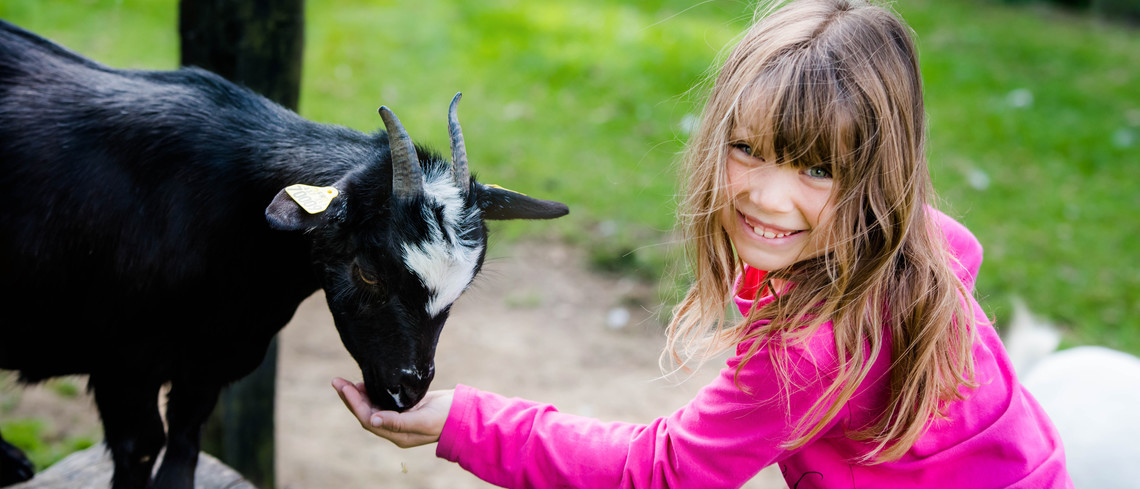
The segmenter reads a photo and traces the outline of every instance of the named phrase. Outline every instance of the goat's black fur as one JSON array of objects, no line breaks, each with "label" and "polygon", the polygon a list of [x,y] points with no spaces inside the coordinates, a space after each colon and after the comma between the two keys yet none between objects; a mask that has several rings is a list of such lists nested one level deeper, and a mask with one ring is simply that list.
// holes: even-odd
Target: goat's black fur
[{"label": "goat's black fur", "polygon": [[[115,463],[114,488],[147,488],[157,450],[168,449],[154,484],[162,488],[190,488],[198,451],[200,426],[211,410],[221,387],[251,372],[259,364],[273,335],[289,321],[300,301],[323,287],[343,342],[361,366],[372,401],[390,409],[404,409],[419,399],[431,378],[431,357],[449,306],[432,315],[420,308],[433,292],[401,261],[401,245],[429,239],[429,219],[442,219],[442,210],[421,196],[406,203],[390,198],[392,179],[387,132],[369,135],[337,126],[317,124],[206,71],[190,68],[173,71],[131,71],[106,68],[0,19],[0,283],[0,368],[18,371],[21,382],[36,382],[59,375],[87,374]],[[472,182],[465,205],[479,209],[460,235],[482,247],[487,233],[480,218],[548,218],[563,215],[566,207]],[[337,187],[341,194],[324,213],[313,215],[297,211],[281,190],[292,183]],[[26,460],[0,437],[0,486],[29,477]],[[443,172],[450,165],[438,154],[417,146],[420,164],[427,175]],[[169,431],[164,433],[156,402],[161,385],[172,385],[167,412]],[[360,275],[382,278],[380,285],[360,282]],[[415,380],[400,377],[410,371],[419,372]]]}]

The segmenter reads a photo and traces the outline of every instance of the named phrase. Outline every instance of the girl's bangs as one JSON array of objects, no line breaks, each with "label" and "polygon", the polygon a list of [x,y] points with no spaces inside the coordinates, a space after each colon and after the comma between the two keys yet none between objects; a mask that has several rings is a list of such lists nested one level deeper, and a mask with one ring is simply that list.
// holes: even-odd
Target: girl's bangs
[{"label": "girl's bangs", "polygon": [[832,172],[848,166],[855,139],[855,115],[850,103],[840,96],[841,82],[835,75],[836,70],[830,63],[822,62],[813,63],[794,53],[773,61],[741,90],[731,116],[730,140],[744,139],[759,155],[775,156],[777,163],[805,167],[823,165]]}]

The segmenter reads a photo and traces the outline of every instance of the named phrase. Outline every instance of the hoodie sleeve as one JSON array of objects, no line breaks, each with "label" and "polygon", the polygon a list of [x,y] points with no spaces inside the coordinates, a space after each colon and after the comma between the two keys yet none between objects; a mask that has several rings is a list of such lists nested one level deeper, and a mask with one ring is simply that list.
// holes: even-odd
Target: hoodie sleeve
[{"label": "hoodie sleeve", "polygon": [[[772,354],[763,347],[735,377],[740,355],[732,357],[714,381],[703,388],[691,402],[671,415],[643,424],[603,421],[560,412],[550,405],[519,399],[510,399],[462,385],[457,387],[453,404],[437,447],[437,456],[454,462],[486,481],[506,488],[678,488],[699,489],[740,487],[763,468],[793,454],[780,446],[789,436],[789,427],[819,399],[830,379],[820,375],[816,365],[802,352],[789,351],[788,360],[792,383],[776,382]],[[747,385],[749,393],[741,390],[740,385]]]}]

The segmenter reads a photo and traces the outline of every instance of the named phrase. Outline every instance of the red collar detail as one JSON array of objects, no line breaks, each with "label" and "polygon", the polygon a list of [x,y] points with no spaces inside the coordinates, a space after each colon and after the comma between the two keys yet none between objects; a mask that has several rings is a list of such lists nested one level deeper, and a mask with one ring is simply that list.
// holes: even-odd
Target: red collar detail
[{"label": "red collar detail", "polygon": [[745,266],[744,271],[739,282],[737,294],[738,298],[749,301],[753,301],[757,299],[763,280],[767,273],[766,271],[760,270]]}]

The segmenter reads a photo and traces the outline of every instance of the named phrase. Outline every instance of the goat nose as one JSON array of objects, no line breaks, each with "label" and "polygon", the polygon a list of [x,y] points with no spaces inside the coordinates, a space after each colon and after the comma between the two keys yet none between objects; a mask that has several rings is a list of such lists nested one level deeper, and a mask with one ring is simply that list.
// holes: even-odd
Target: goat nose
[{"label": "goat nose", "polygon": [[399,385],[397,386],[387,388],[387,392],[392,399],[398,411],[402,411],[408,408],[408,398],[406,386]]},{"label": "goat nose", "polygon": [[420,401],[426,393],[429,385],[434,376],[434,367],[430,367],[426,372],[416,369],[402,370],[396,384],[390,385],[386,388],[386,392],[390,396],[398,410],[402,411],[410,408]]}]

